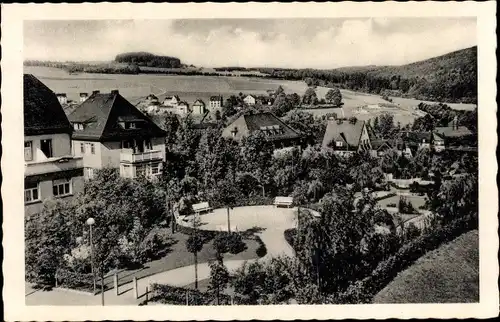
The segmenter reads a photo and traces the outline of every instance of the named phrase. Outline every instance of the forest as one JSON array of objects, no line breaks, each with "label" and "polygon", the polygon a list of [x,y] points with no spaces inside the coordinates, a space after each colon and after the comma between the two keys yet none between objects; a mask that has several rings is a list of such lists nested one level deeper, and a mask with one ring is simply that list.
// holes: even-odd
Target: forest
[{"label": "forest", "polygon": [[180,59],[175,57],[155,55],[151,53],[143,52],[130,52],[126,53],[118,54],[115,58],[115,63],[122,63],[135,64],[139,66],[155,67],[168,68],[178,68],[182,67]]},{"label": "forest", "polygon": [[471,47],[434,58],[401,66],[379,66],[349,67],[330,70],[300,69],[260,68],[260,72],[269,74],[271,78],[275,78],[291,80],[303,80],[310,86],[318,86],[335,87],[383,95],[409,97],[424,100],[458,103],[477,103],[477,47]]}]

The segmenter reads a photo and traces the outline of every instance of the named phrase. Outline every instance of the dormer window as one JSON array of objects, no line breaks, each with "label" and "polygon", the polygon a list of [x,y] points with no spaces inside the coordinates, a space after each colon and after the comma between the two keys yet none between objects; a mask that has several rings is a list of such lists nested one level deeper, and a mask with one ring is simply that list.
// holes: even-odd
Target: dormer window
[{"label": "dormer window", "polygon": [[236,135],[238,131],[237,127],[235,127],[232,131],[231,129],[231,133],[234,138],[235,136]]},{"label": "dormer window", "polygon": [[75,130],[79,131],[84,130],[84,124],[82,123],[73,123],[74,129]]},{"label": "dormer window", "polygon": [[336,141],[336,143],[335,143],[337,147],[342,147],[343,146],[343,142],[341,141]]}]

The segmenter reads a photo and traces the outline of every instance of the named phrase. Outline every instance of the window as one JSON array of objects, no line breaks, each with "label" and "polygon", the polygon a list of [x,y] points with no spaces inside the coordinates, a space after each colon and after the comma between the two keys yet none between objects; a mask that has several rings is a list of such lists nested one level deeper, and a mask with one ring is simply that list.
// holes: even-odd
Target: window
[{"label": "window", "polygon": [[338,147],[342,147],[343,146],[343,142],[341,141],[336,141],[336,146]]},{"label": "window", "polygon": [[154,163],[156,164],[152,164],[151,167],[151,173],[154,175],[159,173],[159,163]]},{"label": "window", "polygon": [[88,180],[88,179],[92,179],[94,175],[93,170],[93,168],[86,167],[85,169],[84,167],[84,178]]},{"label": "window", "polygon": [[71,179],[62,179],[58,180],[53,181],[53,195],[56,196],[63,196],[71,194]]},{"label": "window", "polygon": [[122,141],[122,149],[128,149],[132,148],[133,145],[131,141]]},{"label": "window", "polygon": [[83,123],[73,123],[74,129],[77,130],[83,130],[84,128],[84,127]]},{"label": "window", "polygon": [[95,154],[95,144],[91,143],[90,146],[91,150],[91,154]]},{"label": "window", "polygon": [[84,143],[80,143],[80,150],[81,154],[84,154],[85,152],[85,147]]},{"label": "window", "polygon": [[151,150],[152,150],[152,144],[150,139],[146,139],[145,141],[145,145],[146,149]]},{"label": "window", "polygon": [[25,203],[27,203],[36,201],[40,200],[39,192],[38,183],[26,183],[25,186]]},{"label": "window", "polygon": [[49,158],[53,157],[52,145],[52,141],[51,139],[47,139],[45,140],[41,140],[41,150],[47,158]]},{"label": "window", "polygon": [[24,157],[25,161],[32,161],[33,159],[33,154],[32,141],[25,141],[24,144]]},{"label": "window", "polygon": [[142,166],[137,166],[136,169],[136,177],[141,177],[145,176],[145,168]]}]

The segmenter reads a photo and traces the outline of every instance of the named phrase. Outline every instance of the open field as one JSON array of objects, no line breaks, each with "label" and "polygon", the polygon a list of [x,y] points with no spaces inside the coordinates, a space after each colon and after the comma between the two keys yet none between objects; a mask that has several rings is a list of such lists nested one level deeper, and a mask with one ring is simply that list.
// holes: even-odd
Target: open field
[{"label": "open field", "polygon": [[402,272],[380,292],[376,295],[373,302],[378,304],[387,303],[467,303],[479,301],[479,243],[478,231],[476,230],[462,235],[451,242],[423,256],[407,269]]},{"label": "open field", "polygon": [[[230,95],[237,95],[241,92],[248,94],[265,94],[267,90],[274,90],[281,85],[287,93],[296,93],[302,96],[307,88],[305,82],[242,77],[165,75],[151,74],[128,75],[120,74],[93,74],[89,73],[69,74],[64,70],[55,68],[32,66],[24,66],[24,72],[33,74],[56,93],[67,93],[68,99],[78,101],[80,92],[90,93],[94,90],[109,92],[114,89],[118,89],[123,96],[135,104],[150,94],[161,95],[176,95],[191,104],[197,99],[201,99],[207,102],[210,96],[219,95],[226,97]],[[390,113],[394,115],[395,122],[399,122],[403,125],[410,123],[417,117],[424,114],[417,110],[418,100],[399,98],[393,98],[394,102],[393,107],[387,106],[382,107],[378,104],[390,104],[377,95],[369,94],[347,90],[341,90],[344,104],[342,110],[345,117],[355,116],[361,120],[367,120],[384,113]],[[337,108],[330,109],[308,109],[304,110],[319,116],[333,112],[342,115],[341,109]],[[329,89],[325,87],[317,87],[318,98],[324,98]],[[473,104],[450,104],[450,106],[465,109],[473,109]]]}]

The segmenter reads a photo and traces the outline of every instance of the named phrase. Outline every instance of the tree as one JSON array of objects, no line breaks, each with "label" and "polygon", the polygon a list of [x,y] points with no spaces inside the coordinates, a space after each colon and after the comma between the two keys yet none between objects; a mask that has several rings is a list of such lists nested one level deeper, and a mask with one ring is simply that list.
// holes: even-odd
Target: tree
[{"label": "tree", "polygon": [[227,269],[223,264],[222,261],[213,261],[209,262],[210,272],[210,280],[209,291],[215,293],[216,299],[216,304],[219,305],[220,303],[220,294],[221,290],[224,290],[227,285],[229,281],[229,273]]},{"label": "tree", "polygon": [[280,85],[279,85],[275,92],[275,96],[278,96],[282,94],[283,93],[284,95],[284,90],[282,86]]},{"label": "tree", "polygon": [[198,289],[198,253],[202,250],[203,246],[203,241],[201,237],[198,234],[194,233],[193,235],[189,236],[189,237],[186,241],[186,247],[188,251],[188,252],[192,253],[194,257],[195,267],[195,288]]},{"label": "tree", "polygon": [[230,178],[227,178],[219,182],[218,182],[215,189],[213,198],[220,203],[226,207],[227,213],[227,218],[228,232],[231,232],[230,219],[230,209],[234,207],[237,201],[241,195],[234,181]]},{"label": "tree", "polygon": [[62,266],[63,255],[68,253],[74,243],[71,223],[73,219],[74,208],[69,203],[59,200],[49,200],[44,203],[42,211],[39,216],[25,222],[25,272],[27,280],[42,285],[54,285],[55,277],[57,270]]},{"label": "tree", "polygon": [[340,106],[342,101],[342,96],[340,90],[337,88],[332,88],[334,89],[330,89],[325,96],[326,101],[330,104],[332,104],[336,106]]},{"label": "tree", "polygon": [[318,101],[317,95],[315,89],[312,87],[308,87],[302,98],[302,103],[306,105],[316,105]]},{"label": "tree", "polygon": [[[387,113],[383,113],[379,118],[379,122],[378,131],[383,138],[389,138],[392,136],[394,127],[394,116],[391,114]],[[377,119],[374,121],[377,122]]]}]

